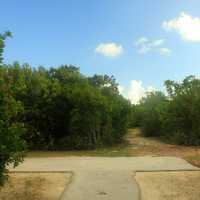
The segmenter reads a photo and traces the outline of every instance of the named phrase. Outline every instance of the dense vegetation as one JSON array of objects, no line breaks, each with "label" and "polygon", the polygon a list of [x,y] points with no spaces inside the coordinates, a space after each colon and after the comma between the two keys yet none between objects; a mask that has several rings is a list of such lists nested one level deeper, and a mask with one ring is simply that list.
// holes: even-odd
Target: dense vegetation
[{"label": "dense vegetation", "polygon": [[130,103],[119,94],[118,89],[118,85],[113,77],[98,75],[91,77],[87,77],[81,74],[78,68],[65,65],[48,69],[43,67],[39,67],[35,69],[27,64],[21,65],[17,62],[11,65],[2,65],[0,77],[2,81],[10,90],[9,94],[22,108],[20,115],[16,117],[19,122],[23,123],[26,131],[23,136],[30,149],[89,149],[104,145],[110,145],[121,141],[122,137],[126,133]]},{"label": "dense vegetation", "polygon": [[110,145],[121,141],[122,137],[126,132],[128,120],[129,106],[129,102],[122,97],[118,92],[117,85],[113,77],[95,75],[95,76],[87,78],[80,73],[78,68],[71,66],[62,66],[55,68],[46,69],[42,67],[35,69],[26,64],[21,66],[16,62],[12,65],[4,65],[2,68],[2,76],[9,76],[9,82],[12,86],[12,91],[13,97],[16,101],[20,102],[23,108],[23,112],[18,119],[25,125],[26,130],[24,137],[30,149],[45,149],[49,150],[58,149],[91,149],[103,145]]},{"label": "dense vegetation", "polygon": [[142,129],[145,136],[158,136],[168,140],[169,141],[175,143],[189,145],[200,145],[200,79],[193,76],[188,76],[181,82],[170,81],[170,80],[165,81],[166,91],[167,89],[167,95],[165,95],[161,92],[154,92],[150,93],[145,97],[141,100],[140,104],[132,106],[131,126],[140,126]]}]

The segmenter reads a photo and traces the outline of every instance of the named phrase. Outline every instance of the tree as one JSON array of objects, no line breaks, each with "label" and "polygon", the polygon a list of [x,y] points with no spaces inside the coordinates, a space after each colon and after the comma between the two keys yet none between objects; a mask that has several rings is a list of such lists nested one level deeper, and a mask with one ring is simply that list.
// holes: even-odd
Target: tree
[{"label": "tree", "polygon": [[2,64],[3,60],[3,53],[5,45],[5,41],[7,37],[12,37],[12,35],[10,31],[7,31],[2,34],[0,34],[0,66]]},{"label": "tree", "polygon": [[13,163],[15,167],[17,165],[22,161],[23,157],[23,153],[25,145],[24,141],[21,139],[21,135],[24,131],[23,124],[19,123],[17,119],[18,119],[18,115],[23,109],[20,103],[15,100],[12,95],[12,91],[10,82],[10,78],[5,67],[4,67],[2,63],[3,59],[2,55],[4,47],[4,41],[8,36],[12,36],[10,32],[6,32],[0,35],[0,185],[2,185],[7,177],[6,170],[6,166]]},{"label": "tree", "polygon": [[200,80],[194,76],[189,76],[182,80],[178,82],[170,80],[165,81],[165,86],[168,93],[167,97],[162,92],[151,93],[146,96],[133,110],[132,119],[132,124],[135,124],[135,120],[138,115],[139,117],[139,124],[137,120],[137,122],[141,127],[145,136],[158,136],[164,138],[164,139],[173,143],[188,145],[200,145]]},{"label": "tree", "polygon": [[140,107],[141,107],[140,111],[142,114],[140,125],[142,128],[143,132],[145,136],[159,136],[161,135],[162,125],[161,116],[162,110],[165,105],[167,101],[166,97],[163,93],[159,91],[155,91],[155,92],[148,93],[146,97],[143,97],[140,103]]},{"label": "tree", "polygon": [[194,76],[187,76],[182,82],[166,81],[165,83],[169,96],[169,104],[165,112],[165,116],[163,119],[163,129],[171,131],[166,134],[168,139],[172,141],[180,144],[193,145],[200,145],[200,88],[200,79],[198,79]]}]

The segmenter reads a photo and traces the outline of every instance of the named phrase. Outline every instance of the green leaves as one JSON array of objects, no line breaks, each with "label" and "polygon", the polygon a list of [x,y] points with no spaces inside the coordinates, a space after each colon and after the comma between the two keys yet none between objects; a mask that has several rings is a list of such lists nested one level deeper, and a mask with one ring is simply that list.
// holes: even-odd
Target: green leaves
[{"label": "green leaves", "polygon": [[114,77],[96,75],[93,77],[86,77],[80,73],[78,68],[66,65],[56,68],[52,68],[48,70],[42,67],[33,70],[28,64],[20,66],[18,62],[11,65],[2,67],[0,78],[4,82],[10,82],[10,89],[13,98],[16,102],[16,106],[12,108],[12,114],[14,120],[14,108],[21,107],[21,111],[17,118],[20,122],[24,123],[26,130],[24,137],[28,144],[29,148],[34,149],[89,149],[104,145],[120,142],[126,132],[128,122],[127,120],[130,106],[129,102],[119,95]]}]

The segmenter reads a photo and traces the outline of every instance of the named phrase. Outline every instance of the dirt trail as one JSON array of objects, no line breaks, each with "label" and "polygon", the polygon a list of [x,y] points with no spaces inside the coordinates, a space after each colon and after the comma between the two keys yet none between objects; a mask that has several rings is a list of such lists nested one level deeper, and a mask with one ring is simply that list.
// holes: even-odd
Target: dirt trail
[{"label": "dirt trail", "polygon": [[136,128],[134,129],[130,129],[128,134],[126,138],[128,140],[129,144],[129,154],[133,156],[171,156],[183,158],[192,164],[200,167],[200,147],[188,146],[178,145],[165,143],[155,137],[143,137],[141,133],[140,129]]}]

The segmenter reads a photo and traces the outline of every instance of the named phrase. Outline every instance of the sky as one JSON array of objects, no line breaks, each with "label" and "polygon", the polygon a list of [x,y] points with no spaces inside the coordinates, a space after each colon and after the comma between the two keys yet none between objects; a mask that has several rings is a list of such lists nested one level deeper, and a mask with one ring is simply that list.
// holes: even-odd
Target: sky
[{"label": "sky", "polygon": [[15,61],[22,63],[28,63],[34,67],[41,65],[47,68],[54,67],[64,64],[70,64],[80,67],[80,71],[84,74],[88,76],[95,74],[103,74],[114,75],[119,85],[120,92],[134,103],[137,103],[142,96],[144,96],[146,91],[151,91],[156,89],[163,90],[163,84],[166,79],[180,80],[189,75],[195,75],[199,76],[200,72],[200,2],[199,0],[169,0],[165,1],[157,0],[114,0],[39,0],[1,0],[0,25],[0,32],[10,30],[14,37],[6,42],[5,57],[5,63],[11,63]]}]

